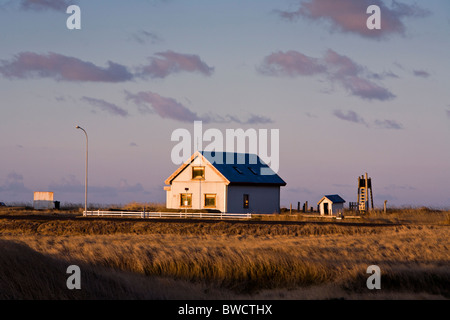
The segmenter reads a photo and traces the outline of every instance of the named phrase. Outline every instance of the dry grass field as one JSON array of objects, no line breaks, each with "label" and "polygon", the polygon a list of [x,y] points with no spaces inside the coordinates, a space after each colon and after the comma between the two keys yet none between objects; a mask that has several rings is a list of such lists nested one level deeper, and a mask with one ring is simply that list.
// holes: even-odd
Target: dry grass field
[{"label": "dry grass field", "polygon": [[[373,213],[355,221],[318,221],[300,215],[276,216],[276,221],[265,221],[268,217],[258,218],[253,221],[181,221],[125,219],[84,219],[69,213],[48,214],[6,209],[0,212],[0,299],[450,299],[450,213],[422,208]],[[381,270],[381,290],[369,290],[366,286],[368,265],[378,265]],[[74,264],[81,268],[81,290],[68,290],[66,268]]]}]

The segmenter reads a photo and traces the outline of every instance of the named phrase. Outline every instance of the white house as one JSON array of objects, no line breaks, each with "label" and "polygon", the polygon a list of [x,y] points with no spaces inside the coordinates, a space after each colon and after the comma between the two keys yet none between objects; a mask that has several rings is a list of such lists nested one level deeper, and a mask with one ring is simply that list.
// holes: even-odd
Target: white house
[{"label": "white house", "polygon": [[53,209],[55,208],[54,197],[54,193],[52,192],[34,192],[34,194],[33,205],[34,209],[39,210]]},{"label": "white house", "polygon": [[325,195],[318,203],[320,214],[321,215],[336,215],[343,214],[344,208],[344,204],[346,201],[338,195],[336,194],[334,195]]},{"label": "white house", "polygon": [[[166,201],[167,208],[176,209],[214,209],[222,212],[233,213],[280,213],[280,187],[287,184],[256,155],[239,153],[197,151],[165,181]],[[269,170],[274,174],[261,174],[261,168]]]}]

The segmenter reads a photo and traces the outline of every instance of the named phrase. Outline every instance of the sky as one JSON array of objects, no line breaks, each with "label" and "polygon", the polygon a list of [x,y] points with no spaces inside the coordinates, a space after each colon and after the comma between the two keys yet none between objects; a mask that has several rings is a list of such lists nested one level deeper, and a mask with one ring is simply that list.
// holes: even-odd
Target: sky
[{"label": "sky", "polygon": [[[194,121],[203,121],[203,131],[213,127],[224,133],[228,129],[279,130],[279,174],[288,184],[281,189],[281,206],[306,202],[314,205],[326,194],[340,194],[348,203],[357,201],[357,178],[367,172],[372,179],[375,207],[382,207],[385,199],[390,206],[428,206],[438,208],[450,208],[450,2],[446,0],[415,1],[405,0],[217,0],[128,0],[0,0],[0,201],[8,203],[32,203],[33,191],[53,191],[58,202],[84,204],[85,136],[76,126],[84,127],[89,137],[89,201],[92,206],[136,202],[165,202],[164,182],[178,167],[170,157],[177,143],[170,139],[174,131],[183,127],[193,133]],[[380,7],[381,29],[369,29],[366,22],[373,14],[365,12],[371,4]],[[70,4],[80,7],[80,29],[69,29],[66,24],[74,12],[65,13]]]}]

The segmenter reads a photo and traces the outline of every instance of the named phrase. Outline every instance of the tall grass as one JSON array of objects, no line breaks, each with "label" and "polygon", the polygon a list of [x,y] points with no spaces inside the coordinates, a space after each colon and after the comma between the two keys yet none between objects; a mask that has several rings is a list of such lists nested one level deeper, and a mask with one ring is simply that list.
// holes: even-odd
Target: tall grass
[{"label": "tall grass", "polygon": [[[35,219],[31,217],[0,218],[0,298],[52,299],[187,299],[276,297],[307,298],[340,298],[407,297],[450,298],[450,248],[448,244],[450,233],[448,212],[424,210],[409,212],[372,212],[362,219],[366,221],[404,222],[397,225],[356,225],[304,223],[293,224],[249,222],[201,221],[187,223],[158,220],[143,220]],[[80,265],[83,276],[81,292],[75,293],[67,290],[65,269],[72,264]],[[382,273],[382,290],[370,293],[365,285],[367,277],[366,268],[373,264],[380,266]]]},{"label": "tall grass", "polygon": [[448,218],[450,214],[450,211],[446,210],[442,210],[425,207],[419,207],[417,208],[395,208],[389,209],[385,212],[380,209],[376,209],[368,212],[367,214],[363,215],[364,220],[368,221],[377,222],[399,223],[426,224],[448,224]]},{"label": "tall grass", "polygon": [[[353,226],[334,224],[302,224],[260,223],[228,221],[191,221],[187,222],[181,221],[168,222],[164,220],[144,220],[86,219],[82,220],[74,219],[67,220],[35,219],[0,219],[0,233],[6,234],[23,235],[31,234],[40,235],[70,236],[79,235],[142,234],[174,234],[192,236],[214,235],[225,236],[256,237],[291,236],[295,237],[302,236],[316,236],[338,234],[336,235],[378,234],[382,232],[382,227],[376,225],[370,226],[357,225]],[[400,230],[406,226],[391,227]]]},{"label": "tall grass", "polygon": [[[187,224],[162,222],[73,220],[69,221],[9,221],[5,223],[3,218],[0,230],[1,238],[9,243],[20,244],[14,259],[4,251],[6,246],[1,247],[0,278],[11,288],[13,279],[21,279],[20,284],[32,292],[36,283],[27,284],[28,277],[33,277],[30,270],[25,276],[16,277],[15,272],[26,266],[35,265],[34,259],[45,260],[49,267],[49,278],[63,266],[76,264],[88,273],[92,286],[109,287],[122,296],[141,298],[150,296],[145,289],[152,281],[159,283],[165,279],[170,282],[159,292],[153,292],[152,297],[206,298],[223,297],[254,297],[265,292],[283,291],[283,295],[292,294],[292,290],[335,287],[333,296],[328,291],[315,293],[319,297],[365,297],[368,293],[365,283],[367,265],[378,264],[382,271],[382,289],[380,295],[413,295],[425,294],[450,298],[449,244],[442,239],[448,239],[450,232],[448,226],[428,225],[382,226],[364,227],[326,225],[312,225],[294,226],[235,223],[207,223],[203,222]],[[90,297],[112,297],[88,287],[85,293]],[[131,284],[141,281],[142,285],[135,289],[128,287],[127,278]],[[17,258],[28,256],[29,260],[22,261]],[[44,286],[47,296],[52,289]],[[204,296],[204,290],[209,290],[209,294]],[[60,283],[62,275],[55,282]]]},{"label": "tall grass", "polygon": [[[208,297],[205,287],[184,281],[177,281],[166,278],[149,277],[134,273],[119,271],[110,268],[106,268],[81,261],[63,259],[59,256],[35,251],[27,245],[11,240],[0,240],[0,300],[11,299],[31,300],[68,299],[157,299],[182,299],[189,296],[193,299],[204,299]],[[69,290],[66,285],[67,277],[67,267],[75,261],[81,270],[81,290]],[[230,296],[216,290],[208,290],[218,298],[230,298]]]}]

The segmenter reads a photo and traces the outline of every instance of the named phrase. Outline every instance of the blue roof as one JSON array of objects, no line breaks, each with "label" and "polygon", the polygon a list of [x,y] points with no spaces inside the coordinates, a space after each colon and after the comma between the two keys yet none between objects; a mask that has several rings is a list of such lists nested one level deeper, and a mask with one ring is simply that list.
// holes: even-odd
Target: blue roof
[{"label": "blue roof", "polygon": [[266,164],[258,156],[254,154],[243,153],[206,151],[199,151],[221,174],[233,184],[267,184],[284,186],[287,183],[280,177]]},{"label": "blue roof", "polygon": [[334,203],[345,203],[346,201],[338,195],[336,194],[332,195],[325,195],[326,199],[327,198]]}]

